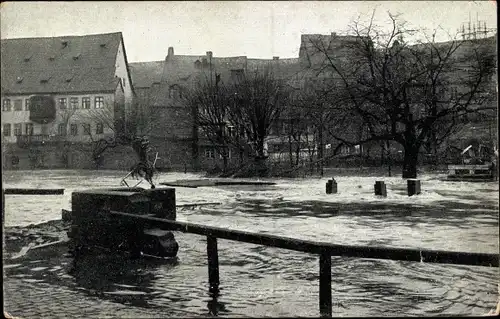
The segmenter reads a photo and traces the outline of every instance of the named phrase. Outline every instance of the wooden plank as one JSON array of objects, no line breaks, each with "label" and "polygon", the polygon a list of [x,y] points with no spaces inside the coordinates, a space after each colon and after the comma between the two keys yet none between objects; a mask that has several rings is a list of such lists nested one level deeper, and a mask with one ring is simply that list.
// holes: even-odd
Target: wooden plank
[{"label": "wooden plank", "polygon": [[110,214],[122,218],[129,218],[133,220],[140,220],[151,226],[158,227],[162,229],[215,237],[230,240],[274,247],[315,254],[327,253],[333,256],[395,260],[436,263],[459,264],[467,265],[499,267],[499,254],[461,252],[399,248],[341,245],[303,240],[272,235],[253,233],[242,231],[169,220],[152,217],[144,217],[133,214],[114,211],[110,211]]},{"label": "wooden plank", "polygon": [[273,182],[257,181],[252,181],[230,180],[203,179],[201,180],[178,180],[171,182],[166,182],[158,183],[161,185],[179,187],[197,188],[198,187],[223,186],[251,185],[261,186],[268,185],[277,185]]},{"label": "wooden plank", "polygon": [[64,194],[64,189],[47,189],[37,188],[33,189],[25,188],[7,188],[4,190],[4,194],[13,195],[59,195]]},{"label": "wooden plank", "polygon": [[454,170],[463,169],[467,170],[470,169],[490,169],[490,165],[473,165],[475,164],[468,165],[465,164],[461,165],[448,165],[448,168],[449,170],[454,169]]},{"label": "wooden plank", "polygon": [[198,188],[198,186],[191,185],[187,185],[179,184],[173,182],[171,183],[167,183],[163,182],[158,184],[160,184],[160,185],[176,187],[180,187],[193,188]]},{"label": "wooden plank", "polygon": [[271,185],[275,185],[277,184],[273,182],[249,181],[215,181],[215,185],[253,185],[260,186]]}]

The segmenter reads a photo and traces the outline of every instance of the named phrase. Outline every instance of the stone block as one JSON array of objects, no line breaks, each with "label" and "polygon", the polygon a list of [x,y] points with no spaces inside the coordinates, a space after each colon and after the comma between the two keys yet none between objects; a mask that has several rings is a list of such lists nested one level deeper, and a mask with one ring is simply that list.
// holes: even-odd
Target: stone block
[{"label": "stone block", "polygon": [[175,188],[158,188],[154,189],[149,189],[144,191],[144,194],[149,197],[150,201],[150,213],[155,215],[155,217],[168,219],[171,220],[176,220],[176,201]]},{"label": "stone block", "polygon": [[337,193],[338,189],[337,188],[337,182],[333,178],[329,180],[328,180],[326,184],[326,194],[333,194]]},{"label": "stone block", "polygon": [[171,256],[176,254],[175,245],[171,247],[170,240],[164,240],[166,234],[158,235],[150,235],[144,233],[147,224],[145,220],[123,217],[112,214],[108,211],[115,211],[141,216],[151,216],[173,220],[176,218],[176,209],[175,188],[161,188],[148,190],[135,188],[116,188],[114,189],[98,189],[76,192],[72,193],[71,231],[68,235],[72,240],[74,247],[84,246],[88,248],[95,247],[103,247],[111,250],[131,252],[133,256],[139,256],[144,249],[148,249],[159,254],[159,256]]},{"label": "stone block", "polygon": [[386,185],[384,181],[376,181],[374,187],[375,191],[375,195],[385,197],[387,197],[387,194]]},{"label": "stone block", "polygon": [[62,220],[65,221],[71,221],[71,211],[63,209],[62,210]]},{"label": "stone block", "polygon": [[421,185],[420,180],[414,179],[409,179],[407,180],[407,184],[408,196],[410,196],[417,195],[421,193]]}]

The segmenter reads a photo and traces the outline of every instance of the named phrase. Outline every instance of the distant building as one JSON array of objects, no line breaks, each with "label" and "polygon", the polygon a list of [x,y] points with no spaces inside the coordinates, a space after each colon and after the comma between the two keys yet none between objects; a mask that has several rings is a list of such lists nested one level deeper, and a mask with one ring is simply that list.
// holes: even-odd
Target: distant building
[{"label": "distant building", "polygon": [[130,77],[122,33],[115,33],[78,36],[66,36],[39,38],[1,39],[1,56],[2,150],[4,166],[14,165],[20,167],[89,167],[89,156],[76,151],[85,147],[77,147],[115,136],[118,130],[126,129],[126,123],[133,110],[134,91]]},{"label": "distant building", "polygon": [[[197,84],[202,78],[215,80],[215,74],[219,75],[222,82],[229,83],[245,72],[270,67],[277,77],[287,78],[299,70],[298,59],[280,59],[276,56],[272,59],[250,59],[245,56],[231,57],[216,57],[209,51],[204,55],[175,55],[171,46],[164,61],[143,62],[130,64],[133,83],[137,91],[138,101],[138,108],[145,111],[145,122],[151,124],[146,134],[150,137],[152,147],[158,151],[160,159],[156,165],[161,169],[189,169],[198,168],[205,169],[209,168],[221,160],[213,146],[204,136],[201,128],[194,122],[196,110],[190,109],[185,102],[186,92]],[[236,157],[234,153],[229,154],[230,159]]]}]

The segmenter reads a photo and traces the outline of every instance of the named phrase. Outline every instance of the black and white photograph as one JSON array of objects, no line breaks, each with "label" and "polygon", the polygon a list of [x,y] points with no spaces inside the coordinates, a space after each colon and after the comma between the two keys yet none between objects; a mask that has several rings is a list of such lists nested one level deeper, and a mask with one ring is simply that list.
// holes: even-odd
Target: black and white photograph
[{"label": "black and white photograph", "polygon": [[7,318],[100,318],[389,317],[500,316],[499,239],[497,1],[7,1],[0,3],[1,89],[3,317]]}]

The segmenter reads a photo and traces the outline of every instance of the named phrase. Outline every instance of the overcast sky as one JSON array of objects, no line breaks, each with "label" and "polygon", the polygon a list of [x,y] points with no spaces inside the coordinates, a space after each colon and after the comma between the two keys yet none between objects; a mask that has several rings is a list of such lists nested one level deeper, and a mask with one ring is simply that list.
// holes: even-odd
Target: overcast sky
[{"label": "overcast sky", "polygon": [[129,62],[163,60],[169,46],[173,46],[176,54],[202,55],[207,51],[213,51],[214,56],[227,56],[244,55],[255,58],[288,57],[297,57],[300,44],[300,35],[306,33],[328,34],[332,32],[345,32],[349,23],[360,15],[369,16],[376,7],[376,20],[382,23],[387,16],[387,11],[398,14],[412,26],[432,30],[439,26],[455,34],[462,23],[477,19],[485,21],[488,28],[496,28],[496,2],[492,0],[478,1],[299,1],[264,2],[242,1],[219,1],[197,2],[192,1],[140,2],[1,2],[1,38],[42,37],[116,32],[122,31]]}]

